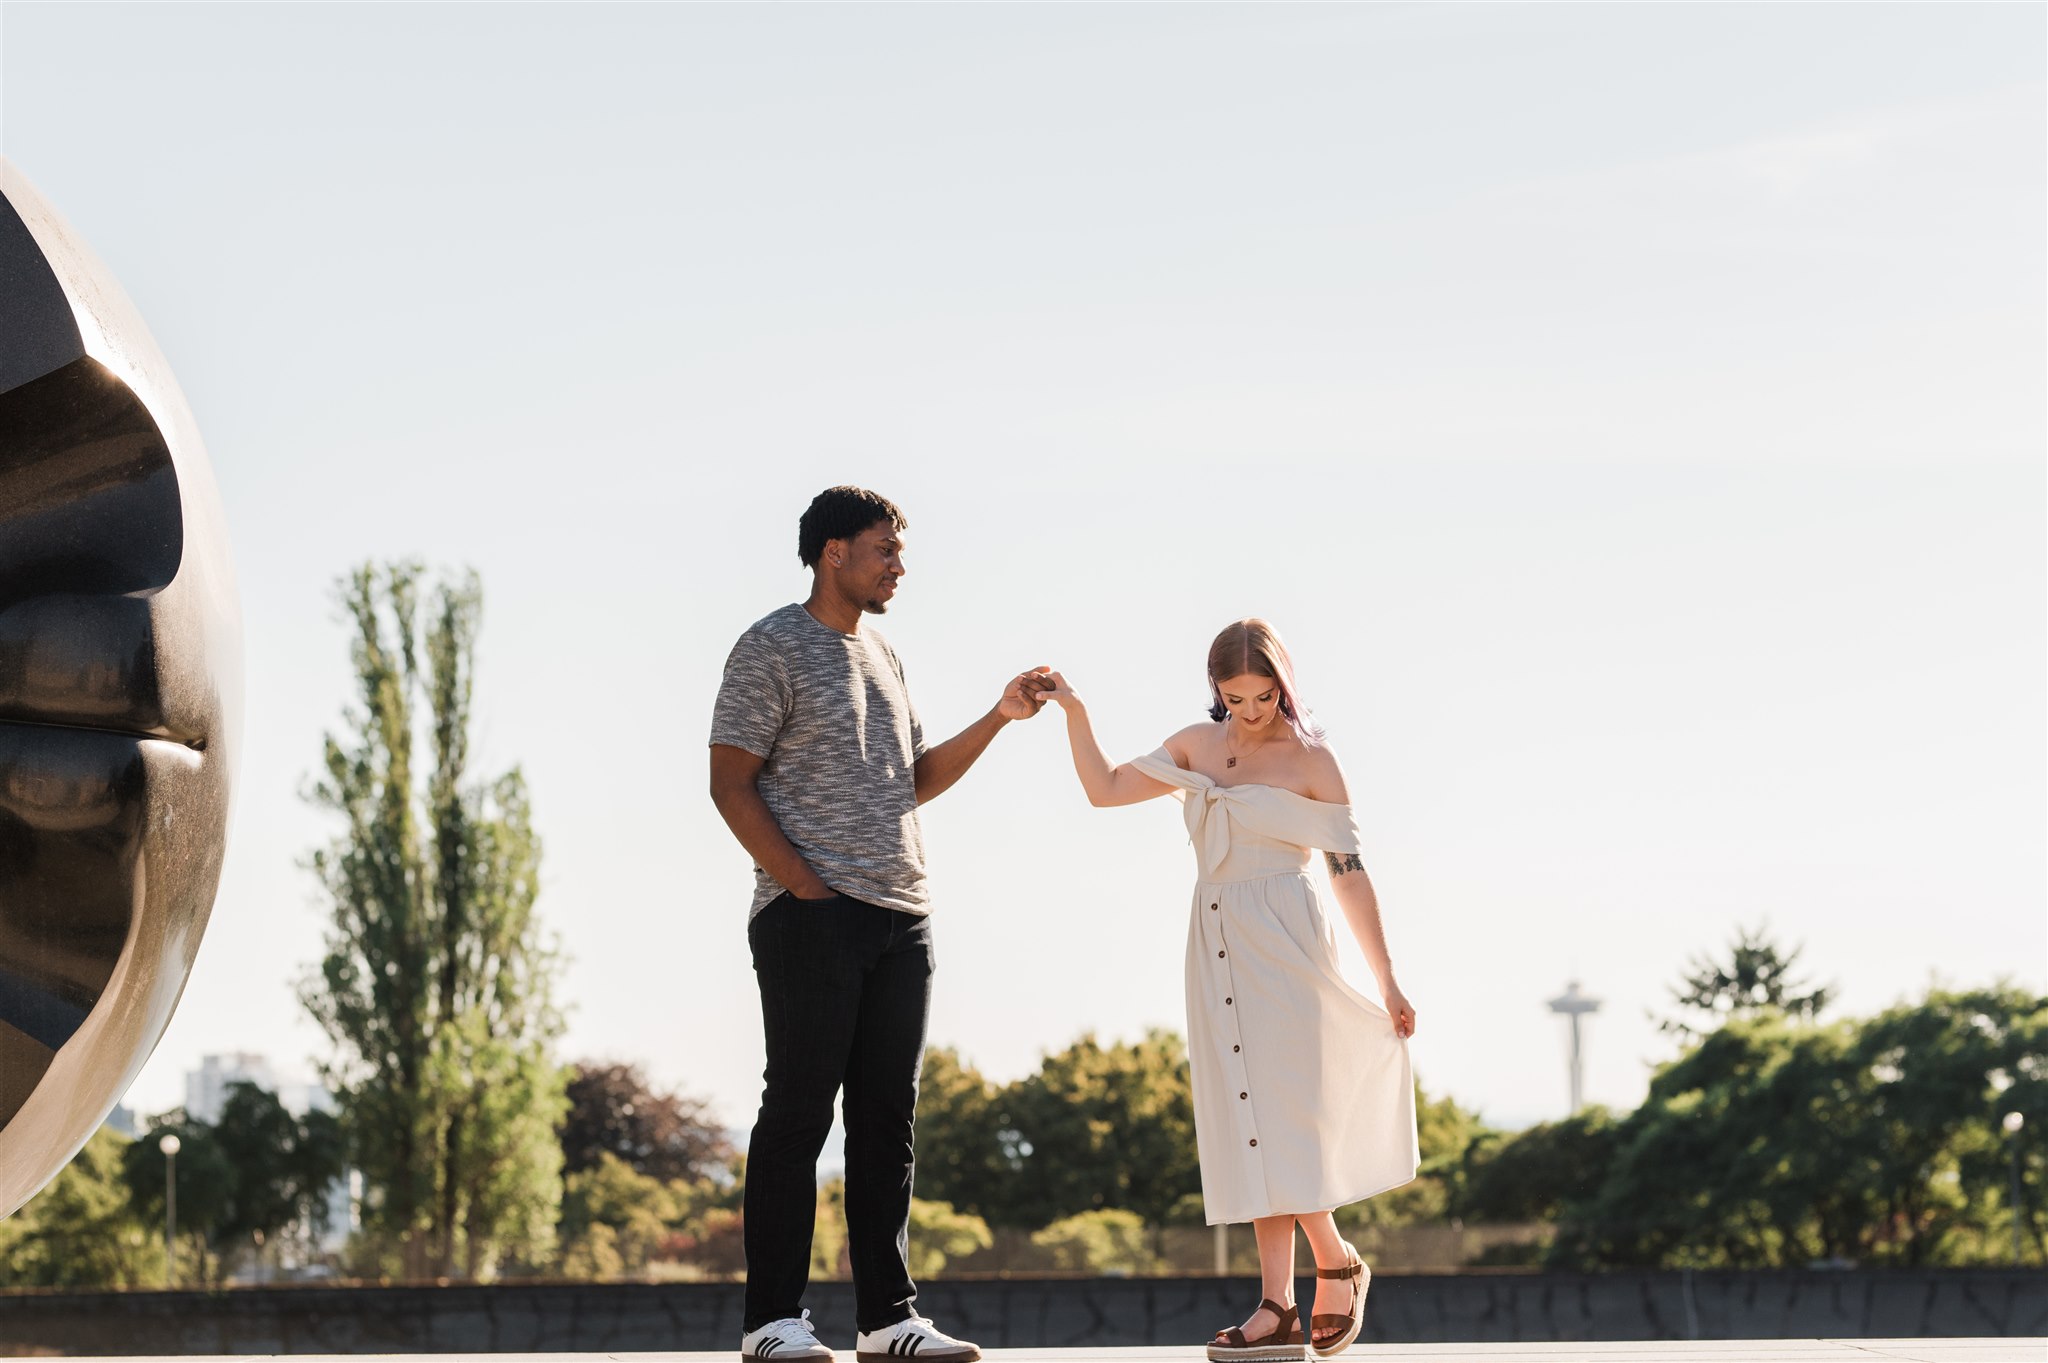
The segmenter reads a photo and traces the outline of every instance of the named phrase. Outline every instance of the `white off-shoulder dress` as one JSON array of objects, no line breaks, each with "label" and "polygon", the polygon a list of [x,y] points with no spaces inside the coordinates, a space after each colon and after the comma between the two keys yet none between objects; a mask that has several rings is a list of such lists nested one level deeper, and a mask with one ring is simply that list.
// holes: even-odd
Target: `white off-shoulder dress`
[{"label": "white off-shoulder dress", "polygon": [[1177,766],[1164,747],[1133,762],[1136,769],[1176,788],[1198,860],[1199,877],[1192,903],[1185,974],[1193,1100],[1206,1219],[1210,1224],[1244,1222],[1263,1216],[1328,1210],[1411,1182],[1420,1163],[1408,1046],[1381,1005],[1354,989],[1338,971],[1335,932],[1309,872],[1314,852],[1358,853],[1360,837],[1350,809],[1263,784],[1225,786]]}]

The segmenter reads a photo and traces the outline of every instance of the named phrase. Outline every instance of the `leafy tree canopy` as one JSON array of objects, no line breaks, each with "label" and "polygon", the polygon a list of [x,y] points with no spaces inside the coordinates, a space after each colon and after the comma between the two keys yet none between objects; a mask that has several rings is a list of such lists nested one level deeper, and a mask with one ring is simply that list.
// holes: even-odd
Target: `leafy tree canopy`
[{"label": "leafy tree canopy", "polygon": [[8,1286],[65,1288],[158,1287],[166,1281],[162,1222],[141,1219],[123,1174],[128,1156],[142,1145],[103,1126],[56,1178],[19,1211],[0,1222],[0,1282]]},{"label": "leafy tree canopy", "polygon": [[[2035,1115],[2048,1100],[2048,1000],[2009,986],[1956,993],[1934,990],[1923,1002],[1898,1005],[1870,1019],[1817,1026],[1777,1012],[1732,1020],[1657,1072],[1642,1106],[1599,1136],[1599,1153],[1612,1152],[1597,1186],[1561,1198],[1563,1222],[1552,1262],[1575,1266],[1774,1267],[1825,1261],[1910,1265],[1983,1261],[1995,1252],[1997,1230],[2017,1217],[2039,1251],[2042,1230],[2038,1205],[2010,1206],[1999,1117],[2008,1109]],[[2039,1186],[2040,1156],[2029,1151],[2023,1188]]]},{"label": "leafy tree canopy", "polygon": [[638,1065],[586,1062],[576,1065],[567,1085],[568,1109],[561,1132],[565,1172],[573,1173],[595,1169],[604,1155],[610,1154],[645,1176],[661,1181],[723,1175],[733,1156],[733,1146],[703,1100],[652,1087]]},{"label": "leafy tree canopy", "polygon": [[1681,1013],[1659,1021],[1660,1029],[1687,1039],[1699,1037],[1730,1019],[1770,1011],[1786,1012],[1810,1021],[1816,1018],[1833,998],[1832,988],[1795,980],[1792,975],[1802,949],[1786,950],[1776,945],[1761,925],[1754,930],[1740,928],[1725,960],[1696,956],[1672,993]]}]

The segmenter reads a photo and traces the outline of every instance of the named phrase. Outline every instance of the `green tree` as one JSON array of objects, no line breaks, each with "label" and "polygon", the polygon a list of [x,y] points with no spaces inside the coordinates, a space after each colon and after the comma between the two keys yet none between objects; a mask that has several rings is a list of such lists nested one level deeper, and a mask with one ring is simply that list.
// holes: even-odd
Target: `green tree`
[{"label": "green tree", "polygon": [[919,1191],[932,1199],[985,1216],[1010,1202],[1009,1186],[1022,1162],[1006,1153],[1003,1137],[1007,1116],[1001,1104],[1003,1092],[949,1048],[930,1048],[923,1058],[915,1121],[916,1180]]},{"label": "green tree", "polygon": [[[1954,1264],[1995,1260],[1997,1235],[2017,1214],[2038,1248],[2041,1236],[2032,1206],[2012,1208],[2004,1186],[1999,1115],[2003,1110],[2039,1111],[2048,1095],[2048,1000],[2003,986],[1964,993],[1937,992],[1865,1020],[1814,1026],[1773,1011],[1731,1021],[1655,1073],[1645,1102],[1605,1136],[1614,1146],[1597,1191],[1567,1204],[1552,1258],[1560,1266],[1777,1267],[1827,1260],[1883,1265]],[[2033,1162],[2028,1184],[2039,1187],[2039,1163]]]},{"label": "green tree", "polygon": [[1672,994],[1682,1013],[1659,1021],[1660,1029],[1688,1040],[1699,1037],[1732,1018],[1776,1010],[1813,1022],[1832,999],[1831,987],[1810,987],[1807,982],[1793,980],[1793,971],[1803,948],[1784,949],[1772,942],[1761,924],[1756,930],[1739,929],[1725,961],[1695,956]]},{"label": "green tree", "polygon": [[[346,713],[347,734],[326,739],[323,772],[309,797],[344,824],[333,844],[312,854],[309,864],[330,902],[331,922],[323,961],[302,984],[300,997],[338,1050],[324,1076],[340,1097],[353,1157],[368,1186],[363,1214],[378,1266],[412,1274],[488,1276],[501,1267],[547,1260],[559,1211],[561,1151],[555,1132],[565,1108],[565,1076],[551,1056],[562,1022],[551,998],[558,958],[542,941],[535,912],[540,854],[523,779],[516,769],[492,780],[471,776],[468,737],[481,590],[475,575],[437,587],[424,627],[420,618],[422,569],[402,563],[361,567],[342,582],[339,596],[355,632],[350,646],[359,702]],[[416,730],[426,738],[428,761],[416,771]]]},{"label": "green tree", "polygon": [[993,1237],[987,1223],[980,1217],[958,1212],[947,1202],[912,1198],[908,1234],[908,1264],[913,1278],[931,1278],[942,1272],[948,1262],[992,1247]]},{"label": "green tree", "polygon": [[166,1280],[162,1222],[141,1220],[124,1174],[127,1153],[140,1145],[103,1126],[76,1156],[32,1201],[0,1224],[0,1284],[10,1287],[95,1288],[162,1286]]},{"label": "green tree", "polygon": [[811,1273],[813,1277],[849,1277],[851,1272],[848,1248],[849,1238],[845,1213],[845,1186],[843,1176],[829,1179],[820,1187],[815,1217],[811,1250]]},{"label": "green tree", "polygon": [[328,1190],[345,1173],[345,1154],[338,1123],[331,1114],[313,1111],[302,1118],[291,1115],[269,1091],[245,1081],[231,1084],[218,1123],[197,1121],[178,1109],[152,1120],[146,1136],[123,1150],[123,1177],[139,1211],[159,1225],[165,1215],[167,1163],[158,1143],[165,1134],[176,1134],[181,1142],[176,1167],[181,1279],[220,1280],[237,1254],[255,1251],[290,1227],[309,1233],[325,1226]]},{"label": "green tree", "polygon": [[[2003,985],[1968,991],[1931,991],[1924,1001],[1888,1009],[1859,1025],[1849,1061],[1867,1077],[1865,1175],[1875,1190],[1877,1218],[1864,1250],[1870,1261],[1911,1265],[2006,1259],[2013,1215],[2040,1255],[2043,1225],[2037,1199],[2016,1209],[2010,1205],[2009,1146],[1998,1124],[2004,1112],[2020,1110],[2037,1133],[2048,1118],[2048,998]],[[2040,1187],[2042,1163],[2038,1138],[2025,1165],[2021,1198]]]},{"label": "green tree", "polygon": [[1032,1234],[1032,1244],[1048,1253],[1056,1270],[1074,1272],[1132,1274],[1147,1272],[1158,1263],[1143,1218],[1133,1211],[1117,1208],[1103,1208],[1067,1216]]},{"label": "green tree", "polygon": [[1870,1127],[1857,1116],[1860,1082],[1850,1055],[1854,1025],[1807,1026],[1777,1015],[1731,1021],[1654,1075],[1645,1102],[1614,1132],[1615,1158],[1594,1196],[1569,1208],[1552,1255],[1562,1265],[1752,1268],[1801,1265],[1819,1257],[1856,1257],[1857,1239],[1871,1223],[1870,1184],[1849,1171],[1866,1166]]},{"label": "green tree", "polygon": [[664,1247],[664,1258],[687,1260],[705,1272],[720,1274],[739,1274],[745,1269],[744,1232],[741,1205],[744,1193],[743,1158],[735,1161],[736,1179],[723,1185],[707,1179],[693,1186],[690,1206]]},{"label": "green tree", "polygon": [[331,1113],[312,1111],[297,1117],[285,1109],[274,1094],[254,1084],[238,1082],[230,1086],[219,1121],[210,1128],[210,1139],[232,1171],[228,1203],[215,1229],[223,1246],[247,1244],[258,1250],[291,1227],[310,1235],[326,1227],[329,1212],[328,1193],[347,1171],[345,1147],[338,1121]]},{"label": "green tree", "polygon": [[724,1172],[735,1151],[704,1100],[654,1088],[637,1065],[583,1062],[576,1065],[567,1085],[568,1110],[561,1131],[566,1173],[595,1168],[604,1154],[613,1154],[639,1172],[657,1180],[694,1179]]},{"label": "green tree", "polygon": [[1171,1031],[1155,1029],[1138,1042],[1103,1045],[1089,1032],[1065,1050],[1045,1057],[1038,1072],[1010,1087],[998,1104],[1007,1120],[998,1136],[1016,1170],[1003,1199],[989,1207],[967,1207],[999,1225],[1043,1225],[1048,1219],[1108,1208],[1128,1209],[1153,1226],[1164,1224],[1181,1198],[1200,1190],[1191,1093],[1184,1042]]},{"label": "green tree", "polygon": [[1488,1132],[1480,1134],[1466,1150],[1460,1190],[1450,1210],[1464,1221],[1501,1223],[1557,1220],[1567,1206],[1595,1196],[1616,1153],[1616,1120],[1606,1108],[1593,1105],[1559,1122],[1539,1124],[1514,1133]]},{"label": "green tree", "polygon": [[569,1174],[565,1179],[560,1234],[563,1273],[572,1277],[592,1278],[644,1272],[661,1253],[688,1207],[687,1191],[642,1173],[614,1154],[603,1152],[592,1167]]}]

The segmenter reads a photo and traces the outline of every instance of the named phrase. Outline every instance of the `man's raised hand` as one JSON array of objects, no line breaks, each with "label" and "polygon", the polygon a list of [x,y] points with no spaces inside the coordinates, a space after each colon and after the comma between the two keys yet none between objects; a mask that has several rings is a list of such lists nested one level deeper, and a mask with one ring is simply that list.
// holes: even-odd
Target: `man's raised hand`
[{"label": "man's raised hand", "polygon": [[1027,719],[1037,714],[1044,704],[1044,693],[1053,688],[1050,667],[1041,666],[1021,673],[1012,679],[997,707],[998,712],[1004,719],[1015,720]]}]

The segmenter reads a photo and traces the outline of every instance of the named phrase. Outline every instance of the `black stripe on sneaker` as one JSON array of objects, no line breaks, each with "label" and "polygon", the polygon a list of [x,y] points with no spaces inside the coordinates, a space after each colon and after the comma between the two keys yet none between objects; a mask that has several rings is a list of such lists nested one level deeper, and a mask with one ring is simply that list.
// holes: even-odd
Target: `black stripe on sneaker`
[{"label": "black stripe on sneaker", "polygon": [[910,1355],[915,1356],[922,1342],[922,1336],[913,1335],[909,1337],[907,1351]]},{"label": "black stripe on sneaker", "polygon": [[773,1354],[779,1346],[781,1341],[771,1337],[760,1342],[753,1351],[757,1357],[766,1357]]}]

